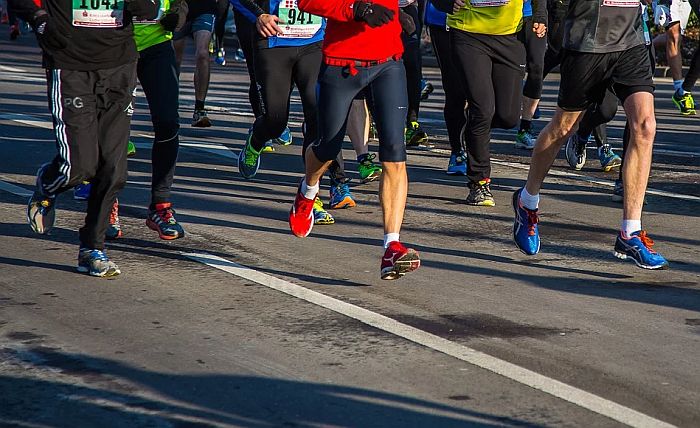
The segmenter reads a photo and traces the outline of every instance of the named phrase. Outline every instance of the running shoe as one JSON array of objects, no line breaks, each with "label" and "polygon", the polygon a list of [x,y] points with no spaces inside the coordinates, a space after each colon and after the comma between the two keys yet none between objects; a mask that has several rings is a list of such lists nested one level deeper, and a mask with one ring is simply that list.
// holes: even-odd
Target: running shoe
[{"label": "running shoe", "polygon": [[490,190],[490,179],[487,178],[478,182],[469,181],[468,186],[470,190],[465,202],[469,205],[478,206],[487,206],[491,207],[495,206],[495,201]]},{"label": "running shoe", "polygon": [[309,235],[314,225],[314,215],[313,210],[316,197],[312,199],[307,199],[301,192],[301,185],[300,185],[296,194],[294,202],[289,215],[289,225],[292,232],[295,236],[302,238]]},{"label": "running shoe", "polygon": [[695,115],[696,113],[694,102],[691,92],[687,92],[683,95],[679,95],[679,91],[675,91],[672,97],[673,102],[679,110],[682,115]]},{"label": "running shoe", "polygon": [[91,190],[91,183],[87,181],[84,181],[73,188],[73,198],[76,200],[86,200],[89,198]]},{"label": "running shoe", "polygon": [[405,138],[406,146],[411,147],[420,146],[418,145],[427,143],[428,139],[428,135],[423,131],[418,122],[411,122],[405,131]]},{"label": "running shoe", "polygon": [[434,90],[434,89],[433,85],[429,82],[428,83],[425,79],[421,79],[421,94],[420,99],[423,101],[428,99],[431,93],[432,94]]},{"label": "running shoe", "polygon": [[119,267],[109,259],[104,251],[96,249],[80,248],[79,253],[77,271],[83,273],[87,273],[92,276],[101,277],[109,277],[118,275],[121,273]]},{"label": "running shoe", "polygon": [[538,209],[530,210],[524,207],[520,203],[520,196],[522,188],[515,191],[513,195],[512,201],[515,217],[513,227],[513,238],[516,245],[520,251],[527,255],[534,255],[538,253],[540,249],[540,240],[538,228]]},{"label": "running shoe", "polygon": [[319,225],[327,225],[334,224],[334,218],[329,212],[324,209],[323,203],[319,197],[316,197],[314,201],[313,212],[314,220],[314,224]]},{"label": "running shoe", "polygon": [[240,152],[238,158],[238,166],[240,174],[247,179],[253,178],[256,174],[260,166],[260,158],[261,152],[256,152],[251,143],[253,132],[249,132],[244,148]]},{"label": "running shoe", "polygon": [[275,149],[271,141],[269,141],[265,143],[261,151],[261,153],[271,153],[275,152]]},{"label": "running shoe", "polygon": [[622,180],[616,178],[615,182],[612,196],[611,197],[612,201],[617,202],[622,202],[624,198],[624,189]]},{"label": "running shoe", "polygon": [[331,209],[336,209],[351,208],[356,206],[356,203],[352,197],[349,187],[347,183],[341,182],[343,183],[332,184],[330,190],[330,200],[329,205]]},{"label": "running shoe", "polygon": [[358,164],[358,170],[362,183],[368,183],[377,180],[381,175],[383,170],[381,166],[373,162],[376,157],[376,155],[372,153],[368,153],[362,157]]},{"label": "running shoe", "polygon": [[20,33],[19,25],[17,24],[15,24],[10,27],[9,39],[12,41],[16,40],[19,37]]},{"label": "running shoe", "polygon": [[580,138],[577,133],[574,132],[568,139],[565,146],[565,153],[567,161],[571,168],[575,170],[581,170],[585,164],[586,160],[586,147],[587,141]]},{"label": "running shoe", "polygon": [[128,141],[127,150],[127,156],[130,157],[135,155],[136,153],[136,148],[134,143],[130,140]]},{"label": "running shoe", "polygon": [[450,157],[446,173],[448,175],[454,175],[467,176],[467,154],[463,151],[458,154],[452,154]]},{"label": "running shoe", "polygon": [[411,272],[419,268],[420,264],[420,260],[418,252],[411,248],[406,247],[398,241],[391,241],[386,249],[381,262],[381,279],[386,280],[392,280],[399,279],[407,273]]},{"label": "running shoe", "polygon": [[235,61],[240,62],[246,61],[245,60],[245,56],[243,50],[239,48],[239,49],[236,50],[234,57]]},{"label": "running shoe", "polygon": [[274,141],[278,144],[283,146],[287,146],[293,143],[293,138],[291,134],[291,129],[290,131],[289,127],[285,127],[285,129],[281,135],[277,138]]},{"label": "running shoe", "polygon": [[605,144],[598,148],[598,155],[601,165],[602,170],[605,172],[609,172],[613,169],[621,166],[622,160],[620,156],[614,153],[614,152],[609,144]]},{"label": "running shoe", "polygon": [[118,200],[115,199],[115,201],[112,207],[109,218],[109,225],[105,233],[105,238],[108,240],[115,240],[122,237],[122,233],[118,211]]},{"label": "running shoe", "polygon": [[151,229],[158,232],[160,238],[166,240],[174,240],[185,236],[185,232],[181,225],[177,221],[174,216],[175,212],[172,208],[172,205],[170,202],[168,202],[155,204],[155,209],[149,209],[148,217],[145,224]]},{"label": "running shoe", "polygon": [[219,48],[216,53],[216,56],[215,61],[218,65],[222,66],[226,66],[225,49],[223,48]]},{"label": "running shoe", "polygon": [[212,125],[210,119],[208,118],[206,110],[195,110],[193,116],[193,120],[191,126],[194,127],[211,127]]},{"label": "running shoe", "polygon": [[46,165],[43,165],[37,172],[36,185],[35,190],[28,203],[27,212],[27,220],[32,230],[36,233],[41,234],[45,234],[49,232],[53,226],[55,221],[55,207],[56,197],[44,193],[40,178]]},{"label": "running shoe", "polygon": [[667,269],[669,265],[667,260],[660,254],[653,250],[654,241],[650,238],[644,229],[633,233],[627,240],[619,232],[616,240],[614,250],[614,255],[618,258],[624,260],[630,259],[636,263],[638,267],[646,269]]},{"label": "running shoe", "polygon": [[516,136],[515,147],[523,149],[530,150],[534,149],[535,143],[536,138],[532,135],[531,130],[520,130]]}]

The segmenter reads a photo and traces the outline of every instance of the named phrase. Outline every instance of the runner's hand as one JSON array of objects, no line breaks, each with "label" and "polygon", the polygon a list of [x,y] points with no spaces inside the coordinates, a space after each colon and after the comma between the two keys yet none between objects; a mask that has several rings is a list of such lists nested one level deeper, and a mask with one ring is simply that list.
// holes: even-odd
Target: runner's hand
[{"label": "runner's hand", "polygon": [[49,53],[53,51],[65,49],[68,45],[68,39],[56,28],[55,21],[43,10],[39,10],[35,16],[33,23],[39,45],[45,52]]},{"label": "runner's hand", "polygon": [[267,14],[263,14],[257,17],[256,26],[258,31],[262,36],[267,37],[271,37],[276,36],[282,34],[282,30],[280,28],[277,24],[280,20],[278,16]]},{"label": "runner's hand", "polygon": [[416,31],[416,25],[414,20],[412,16],[403,10],[399,8],[399,20],[403,30],[408,36],[413,35]]},{"label": "runner's hand", "polygon": [[162,17],[159,21],[161,25],[166,31],[171,32],[175,31],[175,30],[178,25],[179,18],[178,14],[174,13],[169,13]]},{"label": "runner's hand", "polygon": [[541,23],[533,23],[533,32],[535,32],[537,36],[537,37],[541,38],[545,36],[547,31],[547,28],[545,24]]},{"label": "runner's hand", "polygon": [[395,12],[383,6],[366,1],[358,0],[353,4],[354,18],[355,21],[363,21],[373,28],[387,24],[393,20]]},{"label": "runner's hand", "polygon": [[466,2],[466,0],[455,0],[453,4],[453,13],[456,13],[465,6]]}]

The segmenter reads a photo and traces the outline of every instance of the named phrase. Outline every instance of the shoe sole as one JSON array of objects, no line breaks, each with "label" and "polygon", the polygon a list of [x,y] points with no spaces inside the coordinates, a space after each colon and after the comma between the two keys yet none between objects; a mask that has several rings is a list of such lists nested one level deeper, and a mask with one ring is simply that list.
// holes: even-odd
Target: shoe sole
[{"label": "shoe sole", "polygon": [[420,267],[420,260],[419,255],[414,249],[408,249],[408,253],[397,260],[391,268],[385,268],[381,273],[381,280],[396,280],[406,275],[404,274],[414,271]]},{"label": "shoe sole", "polygon": [[184,233],[176,235],[175,236],[162,234],[160,230],[156,224],[149,219],[147,219],[146,222],[147,227],[152,230],[157,232],[159,235],[160,239],[167,240],[173,240],[181,238],[182,238],[186,235]]},{"label": "shoe sole", "polygon": [[668,263],[662,265],[656,266],[645,265],[641,263],[636,259],[627,255],[624,253],[618,252],[616,249],[613,253],[616,258],[623,260],[632,260],[638,267],[649,270],[663,270],[668,269],[669,266]]},{"label": "shoe sole", "polygon": [[203,119],[201,119],[195,122],[193,122],[191,126],[194,127],[198,127],[203,128],[210,127],[212,126],[211,121],[207,118]]},{"label": "shoe sole", "polygon": [[332,209],[339,209],[352,208],[356,206],[356,202],[355,201],[347,197],[337,204],[329,207]]},{"label": "shoe sole", "polygon": [[78,266],[76,270],[80,273],[86,273],[90,275],[91,276],[103,278],[111,277],[119,275],[121,272],[119,268],[114,269],[110,269],[105,272],[99,273],[101,272],[93,272],[89,270],[89,268]]},{"label": "shoe sole", "polygon": [[672,98],[672,100],[674,104],[679,110],[680,114],[685,115],[683,116],[696,115],[696,110],[694,109],[689,110],[685,112],[683,111],[682,107],[679,102]]},{"label": "shoe sole", "polygon": [[534,145],[531,147],[528,146],[524,144],[518,143],[516,141],[515,146],[516,149],[532,150],[534,149]]},{"label": "shoe sole", "polygon": [[423,138],[421,138],[414,142],[415,141],[412,141],[406,142],[406,146],[409,147],[416,147],[421,145],[427,143],[429,138],[427,137]]},{"label": "shoe sole", "polygon": [[612,169],[620,167],[622,163],[620,162],[622,161],[618,161],[608,165],[602,166],[602,170],[605,172],[609,172],[613,170]]},{"label": "shoe sole", "polygon": [[495,201],[484,201],[480,202],[466,202],[467,205],[474,206],[496,207]]},{"label": "shoe sole", "polygon": [[105,239],[111,241],[116,240],[122,237],[123,235],[122,231],[120,230],[116,236],[107,235],[107,234],[105,235]]},{"label": "shoe sole", "polygon": [[[528,256],[532,256],[538,254],[541,246],[541,242],[538,243],[538,246],[534,254],[528,253],[521,248],[518,244],[516,237],[516,222],[514,218],[513,233],[512,232],[513,241],[518,249],[524,254]],[[518,202],[519,192],[514,192],[512,199],[512,206],[514,211],[514,215],[517,220],[518,216]]]},{"label": "shoe sole", "polygon": [[382,173],[380,171],[379,173],[375,173],[368,176],[363,179],[362,178],[362,183],[365,184],[378,180],[381,176]]},{"label": "shoe sole", "polygon": [[465,176],[468,175],[464,172],[456,172],[446,171],[446,175],[453,176]]}]

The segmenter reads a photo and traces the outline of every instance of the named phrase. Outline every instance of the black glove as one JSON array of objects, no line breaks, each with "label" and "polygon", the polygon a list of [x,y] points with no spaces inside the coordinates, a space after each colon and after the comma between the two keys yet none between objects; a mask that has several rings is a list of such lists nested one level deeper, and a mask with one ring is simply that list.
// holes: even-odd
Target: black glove
[{"label": "black glove", "polygon": [[159,12],[159,4],[152,0],[124,0],[126,10],[139,20],[151,20],[156,18]]},{"label": "black glove", "polygon": [[361,0],[357,0],[353,5],[354,15],[354,21],[364,21],[372,28],[384,25],[392,21],[394,16],[394,11],[380,5]]},{"label": "black glove", "polygon": [[56,28],[55,21],[46,12],[35,17],[33,23],[39,45],[44,51],[48,52],[65,49],[68,45],[68,39]]},{"label": "black glove", "polygon": [[399,21],[401,25],[404,32],[409,36],[414,34],[417,30],[415,22],[412,16],[406,12],[402,9],[399,9]]},{"label": "black glove", "polygon": [[174,13],[169,13],[161,18],[160,23],[165,30],[169,32],[174,32],[177,27],[179,19],[178,14]]}]

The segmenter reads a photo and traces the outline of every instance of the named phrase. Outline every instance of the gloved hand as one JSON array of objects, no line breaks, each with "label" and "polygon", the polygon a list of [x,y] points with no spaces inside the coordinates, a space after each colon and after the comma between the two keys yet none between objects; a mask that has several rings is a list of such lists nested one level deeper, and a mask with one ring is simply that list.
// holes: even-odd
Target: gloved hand
[{"label": "gloved hand", "polygon": [[35,16],[33,21],[33,25],[39,45],[45,52],[49,53],[52,51],[65,49],[68,45],[68,40],[56,27],[55,21],[43,10],[39,10]]},{"label": "gloved hand", "polygon": [[152,0],[124,0],[126,10],[130,12],[133,16],[140,20],[151,20],[156,18],[159,12],[159,4]]},{"label": "gloved hand", "polygon": [[161,25],[166,31],[171,32],[175,31],[178,25],[179,18],[178,14],[174,13],[169,13],[164,16],[159,21]]},{"label": "gloved hand", "polygon": [[392,21],[394,16],[394,12],[383,6],[369,2],[369,1],[358,0],[353,4],[354,18],[355,21],[363,21],[373,28],[384,25]]},{"label": "gloved hand", "polygon": [[415,33],[416,29],[416,25],[414,20],[412,16],[401,9],[399,9],[399,20],[403,30],[409,36]]}]

